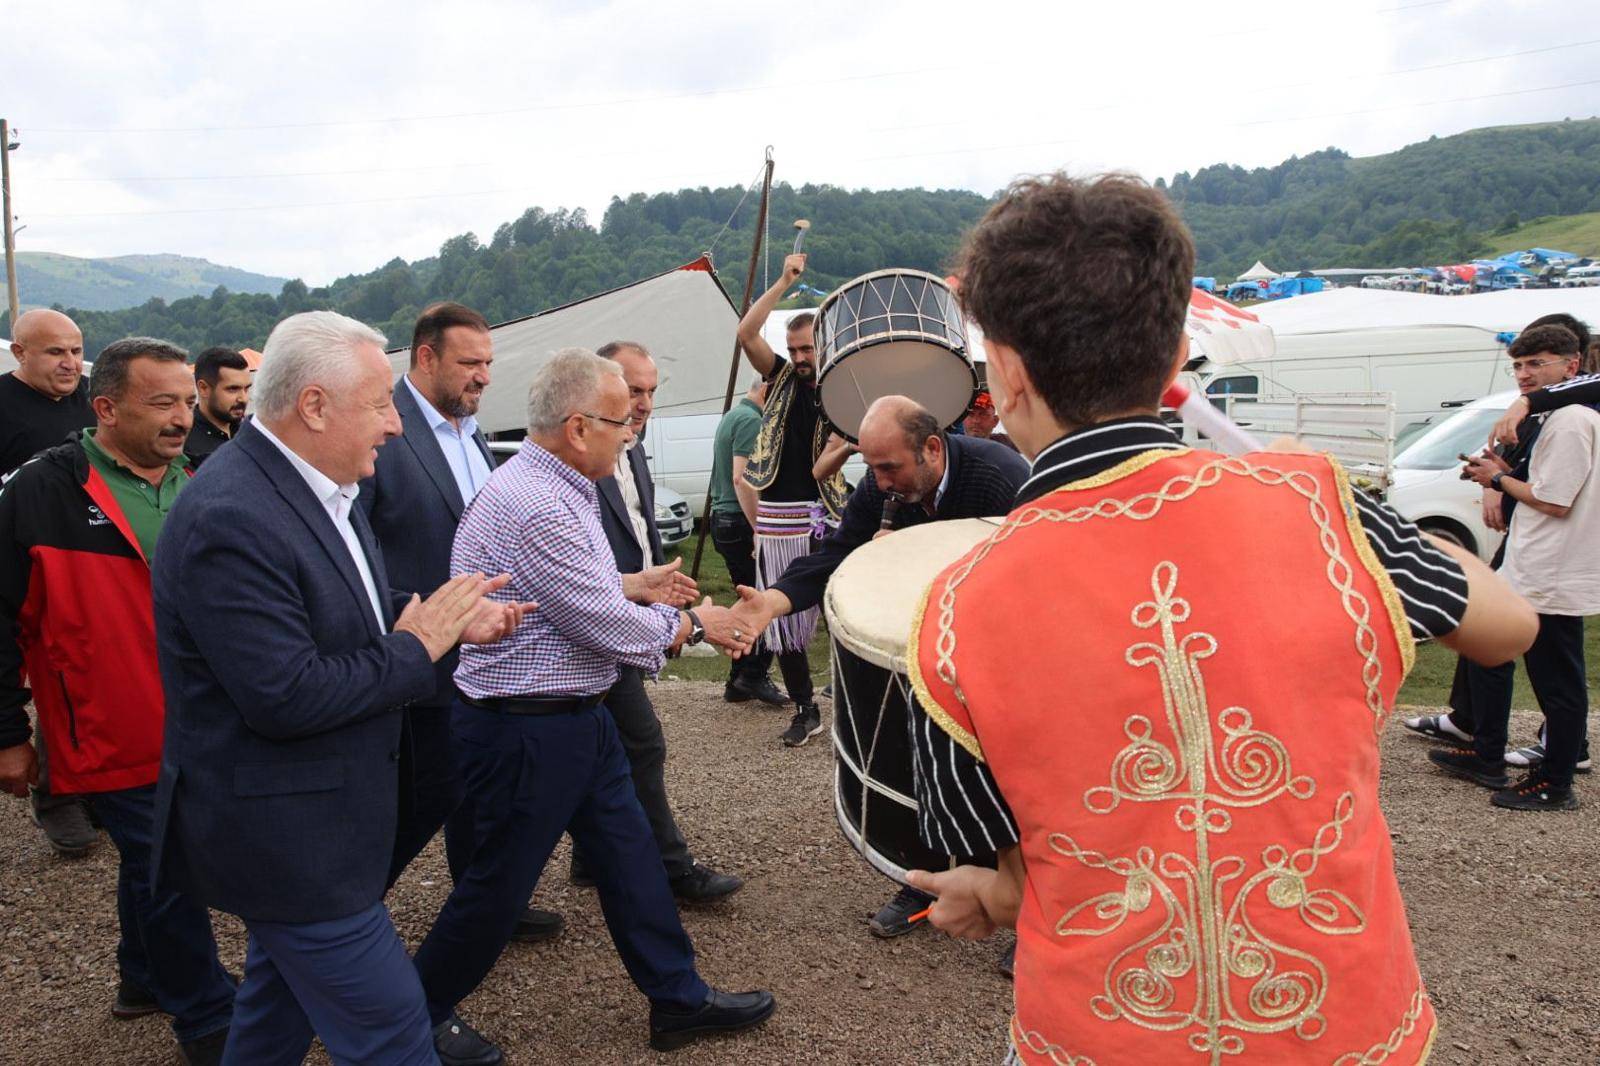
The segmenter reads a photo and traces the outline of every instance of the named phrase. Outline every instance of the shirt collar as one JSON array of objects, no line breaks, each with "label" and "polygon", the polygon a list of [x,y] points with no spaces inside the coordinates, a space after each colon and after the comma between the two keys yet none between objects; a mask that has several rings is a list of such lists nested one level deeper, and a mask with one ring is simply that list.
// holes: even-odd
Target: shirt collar
[{"label": "shirt collar", "polygon": [[[96,438],[97,426],[91,426],[84,429],[82,437],[84,447],[105,460],[114,470],[130,479],[150,485],[149,481],[129,468],[119,459],[104,448]],[[162,484],[183,472],[187,461],[181,453],[176,459],[170,461],[162,480]]]},{"label": "shirt collar", "polygon": [[521,447],[515,458],[528,464],[536,470],[551,475],[570,487],[580,490],[592,499],[599,499],[595,484],[571,466],[538,444],[530,437],[523,440]]},{"label": "shirt collar", "polygon": [[936,490],[933,503],[936,510],[941,503],[949,484],[954,460],[949,447],[950,438],[945,436],[945,463],[944,470]]},{"label": "shirt collar", "polygon": [[1186,447],[1168,424],[1155,416],[1132,416],[1090,426],[1065,435],[1041,451],[1034,461],[1030,477],[1018,492],[1016,504],[1027,503],[1069,483],[1100,473],[1143,452],[1159,449],[1180,450]]},{"label": "shirt collar", "polygon": [[435,407],[410,380],[408,373],[401,377],[432,430],[437,431],[440,426],[446,426],[451,433],[466,436],[475,434],[477,426],[475,416],[469,415],[458,419],[459,425],[451,425],[448,419],[441,413]]},{"label": "shirt collar", "polygon": [[317,501],[332,512],[336,510],[341,498],[347,503],[354,501],[359,491],[358,484],[339,485],[308,462],[276,436],[260,418],[254,420],[254,425],[285,457],[305,482]]}]

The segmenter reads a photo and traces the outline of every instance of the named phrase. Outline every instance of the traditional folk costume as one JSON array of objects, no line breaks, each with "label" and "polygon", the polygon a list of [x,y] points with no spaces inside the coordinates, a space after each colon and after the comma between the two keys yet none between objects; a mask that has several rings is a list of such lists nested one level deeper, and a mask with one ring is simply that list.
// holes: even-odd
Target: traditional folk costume
[{"label": "traditional folk costume", "polygon": [[[1237,457],[1186,450],[1159,420],[1135,417],[1075,432],[1043,452],[1005,525],[935,579],[911,633],[911,676],[924,712],[912,726],[919,757],[955,771],[919,777],[918,794],[928,843],[980,829],[1022,846],[1027,878],[1018,923],[1013,1053],[1020,1063],[1233,1062],[1421,1063],[1434,1040],[1435,1017],[1417,968],[1378,794],[1379,733],[1413,656],[1413,638],[1454,630],[1466,605],[1462,570],[1396,515],[1352,491],[1341,469],[1324,456],[1260,453]],[[1003,809],[983,810],[983,794],[997,784]]]},{"label": "traditional folk costume", "polygon": [[[755,532],[758,588],[764,590],[775,585],[790,563],[813,552],[841,517],[850,491],[841,472],[818,482],[809,473],[827,441],[829,428],[821,418],[814,388],[799,379],[791,362],[780,357],[778,367],[771,379],[756,445],[744,472],[745,481],[760,492]],[[775,620],[764,639],[775,640],[778,654],[804,652],[815,633],[820,611],[816,606]]]}]

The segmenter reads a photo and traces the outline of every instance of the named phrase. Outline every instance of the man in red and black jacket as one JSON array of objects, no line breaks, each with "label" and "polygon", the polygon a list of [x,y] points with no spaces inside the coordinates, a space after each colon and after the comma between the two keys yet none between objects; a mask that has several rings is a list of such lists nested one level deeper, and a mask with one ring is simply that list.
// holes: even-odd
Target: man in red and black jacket
[{"label": "man in red and black jacket", "polygon": [[[45,781],[55,794],[83,796],[119,850],[118,907],[122,935],[117,950],[121,982],[113,1012],[123,1018],[159,1010],[170,1014],[186,1064],[219,1062],[232,1014],[233,984],[218,962],[208,911],[177,892],[151,890],[150,848],[164,724],[164,696],[156,658],[150,567],[165,516],[188,478],[182,449],[193,418],[194,386],[184,351],[162,341],[134,337],[108,346],[95,363],[89,390],[97,423],[23,465],[0,492],[0,789],[24,796],[29,785]],[[46,757],[38,760],[25,709],[32,696]]]}]

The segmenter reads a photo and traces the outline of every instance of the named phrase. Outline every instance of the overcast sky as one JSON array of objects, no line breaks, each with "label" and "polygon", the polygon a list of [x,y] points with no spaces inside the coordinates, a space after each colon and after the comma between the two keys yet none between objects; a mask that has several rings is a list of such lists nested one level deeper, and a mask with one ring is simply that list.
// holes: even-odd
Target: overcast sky
[{"label": "overcast sky", "polygon": [[1307,4],[1156,2],[942,2],[675,3],[311,2],[176,4],[153,0],[6,0],[0,108],[23,142],[12,158],[19,248],[92,256],[169,251],[318,284],[389,260],[430,256],[444,239],[470,229],[484,239],[529,206],[586,208],[596,223],[612,195],[749,183],[771,143],[779,180],[872,188],[959,187],[990,193],[1021,172],[1129,168],[1151,178],[1220,162],[1267,165],[1333,144],[1359,157],[1482,126],[1600,114],[1600,4],[1592,0],[1339,0]]}]

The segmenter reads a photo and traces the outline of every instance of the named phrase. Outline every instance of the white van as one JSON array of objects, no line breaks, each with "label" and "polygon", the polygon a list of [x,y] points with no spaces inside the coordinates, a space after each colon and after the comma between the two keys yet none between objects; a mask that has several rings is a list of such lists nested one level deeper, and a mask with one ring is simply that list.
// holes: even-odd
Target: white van
[{"label": "white van", "polygon": [[1396,429],[1436,416],[1445,407],[1464,404],[1514,385],[1504,348],[1493,331],[1473,326],[1429,326],[1421,325],[1278,334],[1272,359],[1217,367],[1203,358],[1188,365],[1206,394],[1222,404],[1230,396],[1282,400],[1305,394],[1389,392],[1394,396]]}]

